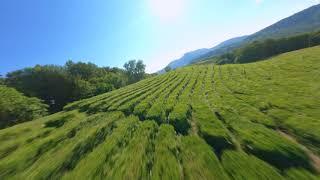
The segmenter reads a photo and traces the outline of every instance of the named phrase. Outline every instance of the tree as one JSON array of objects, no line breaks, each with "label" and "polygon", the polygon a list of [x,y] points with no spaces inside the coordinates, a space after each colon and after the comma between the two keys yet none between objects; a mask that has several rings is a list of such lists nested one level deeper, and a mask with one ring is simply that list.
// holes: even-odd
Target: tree
[{"label": "tree", "polygon": [[0,128],[4,128],[19,123],[31,120],[38,118],[47,114],[47,105],[42,103],[40,99],[32,97],[32,98],[27,97],[13,88],[10,88],[6,86],[2,85],[0,85],[0,95],[1,93],[0,100]]},{"label": "tree", "polygon": [[145,69],[146,65],[145,64],[144,65],[142,60],[130,60],[124,64],[124,67],[126,71],[127,77],[128,75],[128,80],[130,84],[133,83],[134,83],[144,78],[145,74]]},{"label": "tree", "polygon": [[4,85],[4,77],[3,79],[2,75],[0,75],[0,85]]},{"label": "tree", "polygon": [[94,95],[95,95],[95,89],[94,85],[93,85],[87,81],[79,78],[73,80],[74,86],[73,93],[73,97],[76,97],[77,100],[86,98],[91,97]]},{"label": "tree", "polygon": [[166,66],[164,70],[166,71],[164,72],[168,72],[172,70],[173,69],[169,66]]},{"label": "tree", "polygon": [[74,100],[73,96],[73,91],[74,85],[72,81],[68,76],[63,67],[51,65],[42,66],[38,65],[33,68],[27,68],[9,73],[8,72],[6,80],[6,85],[13,87],[19,91],[30,97],[37,97],[43,100],[50,105],[49,112],[56,112],[62,109],[63,106],[68,102]]},{"label": "tree", "polygon": [[80,78],[85,80],[89,80],[91,78],[102,75],[103,74],[102,69],[101,69],[96,65],[92,63],[86,63],[82,62],[74,63],[74,62],[70,60],[66,62],[65,67],[67,71],[67,72],[70,76]]},{"label": "tree", "polygon": [[[283,53],[310,47],[320,45],[320,32],[312,32],[314,33],[309,33],[292,36],[287,38],[273,39],[267,39],[263,41],[255,41],[251,43],[245,45],[241,47],[233,52],[234,56],[234,61],[232,62],[239,63],[246,63],[253,62],[264,59]],[[228,63],[230,61],[224,60],[225,55],[223,55],[218,58],[221,60]]]},{"label": "tree", "polygon": [[[12,87],[30,97],[36,97],[42,99],[46,104],[50,105],[49,111],[52,113],[60,111],[68,103],[73,101],[91,97],[97,95],[111,91],[129,84],[128,80],[130,76],[130,83],[135,82],[144,78],[144,74],[145,66],[142,61],[136,61],[128,63],[127,67],[130,72],[119,68],[101,67],[89,62],[90,63],[67,61],[64,66],[46,65],[42,66],[38,65],[32,68],[26,68],[8,73],[4,80],[4,84],[10,87]],[[0,85],[1,83],[1,77],[0,79]]]}]

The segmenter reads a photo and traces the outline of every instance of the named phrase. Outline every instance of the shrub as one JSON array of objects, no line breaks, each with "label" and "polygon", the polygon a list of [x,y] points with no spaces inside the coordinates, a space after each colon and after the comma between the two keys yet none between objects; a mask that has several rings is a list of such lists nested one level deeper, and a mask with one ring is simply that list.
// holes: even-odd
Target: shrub
[{"label": "shrub", "polygon": [[155,140],[155,150],[153,163],[152,170],[152,178],[150,179],[180,179],[183,175],[182,171],[180,167],[179,159],[178,154],[179,156],[179,148],[180,144],[177,140],[176,133],[173,127],[174,126],[164,124],[160,126],[160,127]]},{"label": "shrub", "polygon": [[219,160],[213,152],[210,146],[207,145],[205,141],[200,138],[196,136],[183,136],[182,139],[182,148],[181,153],[183,166],[185,175],[184,177],[187,179],[216,179],[220,180],[229,179],[222,167]]},{"label": "shrub", "polygon": [[192,117],[194,121],[198,123],[200,133],[207,142],[209,144],[213,147],[218,154],[224,149],[233,148],[232,140],[229,134],[228,130],[219,119],[215,117],[215,116],[205,104],[194,104],[193,109]]},{"label": "shrub", "polygon": [[227,150],[228,151],[224,151],[221,158],[223,166],[226,171],[232,179],[237,180],[249,179],[256,180],[254,179],[265,180],[280,180],[284,178],[280,175],[280,174],[275,168],[263,161],[253,156],[248,155],[242,152]]},{"label": "shrub", "polygon": [[0,100],[0,128],[2,128],[13,125],[19,123],[32,120],[40,117],[47,114],[47,110],[48,106],[42,103],[42,101],[36,98],[30,98],[25,96],[21,93],[12,88],[7,87],[3,85],[0,85],[0,95],[1,93]]},{"label": "shrub", "polygon": [[286,171],[285,170],[285,175],[286,179],[291,180],[304,180],[302,179],[311,180],[319,180],[320,178],[320,176],[319,175],[315,175],[308,171],[304,169],[297,169],[294,168],[290,169]]},{"label": "shrub", "polygon": [[279,168],[280,169],[284,169],[292,167],[301,167],[310,168],[309,159],[305,152],[299,147],[299,145],[292,142],[281,136],[276,132],[267,128],[262,125],[252,123],[248,122],[242,122],[241,121],[232,123],[232,127],[239,137],[246,151],[253,154],[262,159]]}]

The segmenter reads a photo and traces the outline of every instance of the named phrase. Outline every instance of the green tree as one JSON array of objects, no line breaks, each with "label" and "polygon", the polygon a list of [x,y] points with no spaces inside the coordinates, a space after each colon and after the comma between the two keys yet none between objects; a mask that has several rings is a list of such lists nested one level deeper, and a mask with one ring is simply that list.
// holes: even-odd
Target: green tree
[{"label": "green tree", "polygon": [[74,84],[71,78],[69,78],[63,67],[51,65],[41,66],[38,65],[33,68],[27,68],[9,73],[7,74],[6,83],[8,86],[16,88],[19,91],[30,97],[37,97],[43,100],[50,105],[49,112],[56,112],[62,109],[65,104],[74,100],[73,94]]},{"label": "green tree", "polygon": [[134,83],[144,78],[145,74],[145,69],[146,65],[144,64],[142,60],[131,60],[127,62],[124,65],[125,71],[126,69],[126,75],[127,73],[129,83]]},{"label": "green tree", "polygon": [[[130,79],[130,83],[138,81],[146,77],[144,73],[145,66],[142,61],[135,61],[133,63],[128,64],[128,69],[132,64],[133,68],[130,73],[124,69],[105,67],[99,67],[92,63],[90,63],[67,61],[64,66],[47,65],[43,66],[38,65],[32,68],[26,68],[8,73],[4,81],[6,85],[14,88],[30,97],[36,97],[42,99],[46,104],[50,105],[49,111],[52,113],[59,111],[68,103],[73,101],[91,97],[114,90],[129,84]],[[1,85],[1,78],[0,83]]]},{"label": "green tree", "polygon": [[47,105],[42,103],[40,99],[32,97],[32,98],[27,97],[13,88],[10,88],[6,86],[2,85],[0,85],[0,95],[1,93],[0,100],[0,128],[2,128],[10,126],[19,123],[31,120],[38,118],[47,114]]},{"label": "green tree", "polygon": [[[274,39],[269,39],[262,41],[255,41],[244,46],[238,49],[233,52],[234,55],[233,62],[238,63],[246,63],[253,62],[264,59],[283,53],[301,49],[310,47],[320,45],[320,32],[311,33],[303,34],[286,38]],[[220,62],[226,63],[230,63],[230,59],[225,59],[226,54],[219,57]]]},{"label": "green tree", "polygon": [[164,70],[166,71],[164,72],[168,72],[172,70],[173,69],[169,66],[166,66]]},{"label": "green tree", "polygon": [[0,85],[4,85],[4,80],[5,80],[2,76],[1,74],[0,77]]},{"label": "green tree", "polygon": [[73,93],[73,97],[77,97],[74,99],[83,99],[95,95],[95,89],[94,85],[93,85],[89,82],[85,80],[78,78],[73,81],[74,85]]},{"label": "green tree", "polygon": [[86,63],[82,62],[74,63],[74,62],[70,60],[66,62],[65,67],[67,71],[67,72],[70,76],[80,78],[86,80],[88,80],[94,77],[96,77],[104,74],[103,69],[101,69],[96,65],[92,63]]}]

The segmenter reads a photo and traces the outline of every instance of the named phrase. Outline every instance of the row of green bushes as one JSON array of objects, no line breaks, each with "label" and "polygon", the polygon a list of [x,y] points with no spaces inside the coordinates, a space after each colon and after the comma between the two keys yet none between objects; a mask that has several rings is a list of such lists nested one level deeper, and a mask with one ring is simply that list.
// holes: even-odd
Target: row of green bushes
[{"label": "row of green bushes", "polygon": [[189,118],[190,120],[192,110],[191,109],[191,102],[193,90],[196,84],[200,74],[200,70],[199,68],[195,68],[194,67],[192,76],[190,77],[190,81],[184,88],[180,95],[177,97],[178,99],[177,103],[175,105],[169,115],[168,118],[169,123],[173,125],[175,127],[176,131],[183,134],[187,134],[190,127]]},{"label": "row of green bushes", "polygon": [[[216,69],[215,80],[216,89],[223,99],[217,99],[218,96],[210,100],[219,110],[227,124],[239,141],[245,151],[271,164],[279,169],[288,169],[294,167],[303,167],[307,169],[312,169],[308,155],[304,151],[297,143],[292,142],[279,134],[278,132],[270,128],[276,128],[277,126],[286,127],[292,129],[299,129],[310,124],[315,125],[316,120],[313,120],[303,117],[302,114],[298,115],[293,110],[290,112],[285,110],[291,106],[296,106],[296,104],[278,104],[282,107],[275,107],[276,101],[283,103],[285,101],[281,97],[287,97],[289,100],[288,89],[282,87],[289,87],[289,84],[296,86],[294,81],[288,83],[289,78],[288,75],[295,79],[297,78],[296,74],[299,68],[305,68],[302,66],[296,66],[296,69],[292,69],[282,61],[280,66],[273,65],[274,61],[267,61],[257,67],[255,64],[241,65],[226,65]],[[302,124],[302,120],[296,121],[291,127],[287,125],[294,122],[287,119],[288,115],[304,118]],[[288,61],[295,61],[299,57],[285,59]],[[299,64],[307,63],[303,59],[299,58]],[[281,114],[276,112],[281,110],[286,112]],[[274,120],[269,114],[278,117]],[[294,89],[290,89],[291,94],[296,91]],[[274,71],[269,74],[270,67]],[[301,73],[301,79],[305,72]],[[242,84],[240,89],[238,84]],[[281,82],[282,86],[276,86],[280,84]],[[299,135],[298,132],[293,134]],[[274,79],[278,79],[276,83]],[[282,82],[282,79],[287,80]]]},{"label": "row of green bushes", "polygon": [[133,113],[145,120],[146,114],[154,102],[158,97],[165,89],[170,87],[174,82],[174,81],[178,79],[178,78],[175,74],[171,74],[172,77],[169,78],[168,81],[162,83],[157,86],[154,87],[154,91],[148,96],[144,99],[139,102],[134,108]]},{"label": "row of green bushes", "polygon": [[[150,109],[148,111],[146,115],[147,118],[149,119],[153,119],[160,123],[165,123],[166,117],[167,115],[165,111],[165,107],[166,101],[169,96],[180,84],[184,82],[184,80],[188,78],[188,74],[186,72],[185,74],[181,74],[177,80],[168,88],[165,89],[163,93],[161,93],[157,99],[152,105]],[[189,75],[190,77],[190,74]]]},{"label": "row of green bushes", "polygon": [[268,180],[272,179],[283,180],[287,179],[292,180],[300,180],[304,179],[313,180],[319,179],[319,177],[301,168],[292,168],[282,172],[256,157],[239,151],[231,151],[229,150],[224,152],[221,158],[222,164],[225,170],[231,178],[237,180],[244,179],[251,179]]},{"label": "row of green bushes", "polygon": [[228,130],[223,124],[216,116],[213,109],[210,109],[210,104],[206,103],[207,99],[206,94],[213,93],[215,92],[211,91],[212,86],[212,82],[210,77],[212,74],[213,69],[209,66],[206,72],[205,71],[195,87],[193,94],[192,103],[192,120],[196,122],[197,126],[198,126],[200,135],[205,139],[207,143],[211,145],[217,154],[220,155],[223,150],[234,147],[233,143]]},{"label": "row of green bushes", "polygon": [[84,111],[87,111],[91,113],[96,112],[99,110],[107,110],[113,103],[118,101],[125,97],[135,95],[133,94],[138,93],[147,89],[156,85],[159,85],[162,81],[166,81],[169,76],[164,75],[167,77],[165,78],[161,78],[164,76],[158,76],[147,79],[145,81],[141,81],[135,84],[130,85],[125,88],[121,88],[117,90],[107,93],[100,95],[87,99],[71,103],[64,107],[64,110],[67,111],[76,109],[80,109]]},{"label": "row of green bushes", "polygon": [[107,138],[104,143],[97,147],[89,154],[81,159],[77,164],[72,171],[67,172],[62,178],[69,179],[99,179],[106,176],[104,176],[104,172],[105,174],[104,168],[107,164],[110,159],[111,162],[113,156],[118,152],[119,152],[128,144],[132,137],[135,133],[140,123],[138,117],[131,116],[123,119],[119,119],[115,124],[115,127],[112,132]]},{"label": "row of green bushes", "polygon": [[176,135],[176,133],[172,125],[162,124],[160,127],[155,140],[154,156],[152,170],[152,174],[151,179],[157,180],[168,179],[181,179],[182,176],[183,178],[183,171],[180,164],[180,159],[179,154],[180,144]]},{"label": "row of green bushes", "polygon": [[[112,105],[107,109],[111,111],[115,110],[118,110],[120,106],[124,105],[131,101],[131,103],[134,102],[138,103],[136,101],[136,100],[148,98],[148,97],[153,96],[156,94],[162,93],[161,92],[161,90],[166,88],[167,87],[171,86],[169,85],[175,82],[177,77],[176,75],[171,75],[173,76],[167,77],[169,78],[164,80],[166,81],[158,81],[157,83],[150,85],[152,86],[147,86],[147,88],[143,88],[139,91],[135,93],[130,96],[128,95],[120,100],[116,102],[112,103]],[[133,110],[131,109],[127,110],[128,114],[130,110]],[[157,87],[161,87],[162,88],[157,88]],[[129,106],[132,107],[132,106],[133,105]]]}]

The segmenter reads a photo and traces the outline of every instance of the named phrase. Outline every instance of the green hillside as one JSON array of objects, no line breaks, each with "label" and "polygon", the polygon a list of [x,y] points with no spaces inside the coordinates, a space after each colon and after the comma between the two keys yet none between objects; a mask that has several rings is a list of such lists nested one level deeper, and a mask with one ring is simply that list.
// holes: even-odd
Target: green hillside
[{"label": "green hillside", "polygon": [[0,179],[211,179],[254,179],[319,179],[320,166],[319,162],[320,146],[320,46],[280,55],[269,60],[249,64],[227,65],[198,65],[182,68],[168,73],[144,80],[130,86],[88,99],[73,103],[65,107],[63,112],[5,129],[0,131]]},{"label": "green hillside", "polygon": [[[184,56],[179,59],[173,61],[167,65],[171,68],[174,69],[207,60],[213,58],[218,58],[224,63],[233,63],[233,61],[227,60],[230,57],[229,54],[235,51],[243,50],[248,48],[258,55],[262,56],[271,49],[275,48],[271,51],[275,51],[279,54],[277,46],[283,46],[287,38],[297,37],[301,40],[303,39],[300,35],[310,34],[316,32],[320,30],[320,4],[319,4],[310,7],[290,16],[279,21],[251,35],[238,37],[227,40],[223,42],[216,46],[209,49],[200,49],[186,53]],[[270,46],[263,47],[263,50],[260,50],[259,43],[256,42],[267,41],[271,40],[276,40],[281,39],[285,41],[277,42],[278,44]],[[290,42],[288,48],[292,50],[292,44],[293,46],[297,45],[296,42]],[[241,59],[247,61],[253,60],[251,59]],[[221,60],[219,56],[224,56]],[[308,47],[305,44],[304,48]],[[260,52],[264,50],[267,52]],[[163,69],[160,73],[164,72]]]}]

